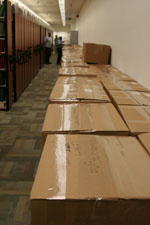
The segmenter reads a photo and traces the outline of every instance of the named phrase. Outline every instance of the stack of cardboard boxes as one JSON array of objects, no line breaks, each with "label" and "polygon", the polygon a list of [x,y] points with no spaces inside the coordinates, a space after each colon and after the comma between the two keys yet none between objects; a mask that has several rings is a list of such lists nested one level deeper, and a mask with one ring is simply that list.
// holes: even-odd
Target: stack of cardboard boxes
[{"label": "stack of cardboard boxes", "polygon": [[62,65],[69,62],[69,67],[66,65],[60,69],[59,76],[55,86],[49,98],[49,103],[42,131],[43,151],[32,190],[31,197],[32,225],[108,225],[112,224],[119,225],[125,224],[132,225],[150,224],[149,209],[150,211],[150,178],[148,174],[150,170],[150,99],[149,95],[150,91],[143,88],[143,91],[121,88],[124,87],[118,84],[120,82],[126,86],[126,82],[134,82],[130,77],[120,72],[109,65],[89,65],[84,68],[81,53],[81,47],[77,46],[66,46],[63,52],[63,59]]},{"label": "stack of cardboard boxes", "polygon": [[149,90],[125,74],[122,73],[116,69],[110,66],[106,66],[106,69],[104,65],[102,66],[104,67],[97,66],[101,71],[105,71],[105,72],[106,77],[101,76],[100,74],[98,78],[99,80],[103,86],[107,94],[108,94],[114,105],[120,114],[127,125],[130,131],[132,136],[137,136],[138,134],[150,132],[150,90]]}]

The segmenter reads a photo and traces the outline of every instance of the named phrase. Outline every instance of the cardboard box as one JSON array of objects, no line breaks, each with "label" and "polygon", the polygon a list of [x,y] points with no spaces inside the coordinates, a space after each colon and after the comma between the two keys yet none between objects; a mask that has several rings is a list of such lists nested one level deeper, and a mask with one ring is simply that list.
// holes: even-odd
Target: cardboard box
[{"label": "cardboard box", "polygon": [[119,81],[123,81],[134,82],[136,81],[127,75],[120,72],[110,72],[110,77],[111,75],[113,79]]},{"label": "cardboard box", "polygon": [[109,62],[110,53],[111,49],[110,46],[105,45],[101,45],[92,43],[84,43],[83,46],[83,61],[89,63],[106,64],[110,63]]},{"label": "cardboard box", "polygon": [[77,62],[72,62],[68,63],[62,62],[61,65],[63,67],[83,67],[88,68],[89,67],[87,63],[81,62],[79,62],[75,63]]},{"label": "cardboard box", "polygon": [[116,84],[117,82],[117,86],[119,86],[122,90],[131,91],[137,91],[146,92],[150,92],[150,90],[149,90],[143,86],[136,82],[124,81],[117,81]]},{"label": "cardboard box", "polygon": [[114,104],[119,105],[133,105],[137,106],[135,105],[141,105],[133,98],[132,97],[128,92],[116,90],[109,90],[108,93],[109,91],[109,95],[112,100],[113,100]]},{"label": "cardboard box", "polygon": [[[109,75],[110,68],[115,68],[110,65],[108,65],[96,64],[96,67],[101,71],[107,76]],[[117,71],[118,71],[118,70],[117,69]]]},{"label": "cardboard box", "polygon": [[65,103],[86,102],[97,102],[102,103],[111,102],[110,98],[108,96],[100,83],[97,83],[97,85],[85,84],[56,84],[53,89],[50,95],[49,100],[50,103]]},{"label": "cardboard box", "polygon": [[109,77],[110,79],[120,81],[128,81],[132,82],[130,81],[134,82],[135,80],[129,76],[121,72],[115,68],[110,65],[96,65],[99,70],[103,71],[105,75]]},{"label": "cardboard box", "polygon": [[128,75],[119,71],[116,69],[112,67],[110,67],[108,68],[109,74],[109,75],[113,77],[113,79],[123,81],[135,82],[135,80]]},{"label": "cardboard box", "polygon": [[66,76],[59,76],[57,80],[55,85],[60,84],[75,84],[80,85],[85,84],[93,86],[91,85],[97,85],[99,83],[97,79],[95,78],[97,77],[84,77],[80,76],[82,77],[78,76],[80,77],[74,76],[70,76],[72,77]]},{"label": "cardboard box", "polygon": [[73,104],[50,104],[48,107],[45,119],[42,130],[42,135],[43,145],[45,142],[46,136],[49,134],[54,134],[73,133],[80,134],[78,133],[86,134],[90,133],[107,134],[111,134],[128,135],[129,131],[119,114],[111,103],[87,103],[89,104],[84,103],[80,103],[76,104],[77,103]]},{"label": "cardboard box", "polygon": [[101,80],[99,79],[103,78],[101,79],[107,78],[107,77],[103,71],[99,69],[96,65],[90,64],[89,63],[89,68],[97,74],[97,79]]},{"label": "cardboard box", "polygon": [[132,134],[135,135],[142,133],[146,133],[150,132],[150,107],[146,106],[145,107],[139,106],[118,106],[121,113]]},{"label": "cardboard box", "polygon": [[141,143],[145,148],[148,153],[150,154],[150,133],[146,133],[148,134],[142,134],[138,136],[139,139]]},{"label": "cardboard box", "polygon": [[149,92],[145,92],[131,91],[126,92],[133,98],[131,99],[134,99],[137,103],[138,101],[139,106],[140,105],[150,106],[150,93]]},{"label": "cardboard box", "polygon": [[146,225],[150,224],[150,177],[148,173],[150,170],[150,157],[135,137],[116,137],[106,136],[84,135],[48,135],[39,165],[30,196],[32,217],[32,225],[108,225]]},{"label": "cardboard box", "polygon": [[67,63],[72,63],[70,62],[75,63],[83,63],[82,55],[81,57],[79,54],[69,55],[71,54],[67,55],[64,55],[61,59],[62,62]]},{"label": "cardboard box", "polygon": [[119,91],[123,90],[119,87],[118,86],[116,82],[109,80],[111,79],[105,78],[101,78],[100,81],[106,90],[121,90]]},{"label": "cardboard box", "polygon": [[77,67],[67,67],[69,68],[65,67],[61,67],[59,71],[59,76],[81,76],[90,77],[88,76],[92,77],[96,77],[97,75],[96,73],[89,68]]}]

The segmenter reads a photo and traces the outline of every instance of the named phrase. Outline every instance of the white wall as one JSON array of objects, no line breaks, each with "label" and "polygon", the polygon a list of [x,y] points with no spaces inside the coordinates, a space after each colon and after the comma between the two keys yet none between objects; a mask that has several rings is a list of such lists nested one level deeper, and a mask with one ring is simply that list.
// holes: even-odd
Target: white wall
[{"label": "white wall", "polygon": [[76,19],[72,19],[71,22],[71,30],[76,30]]},{"label": "white wall", "polygon": [[54,32],[54,33],[53,37],[54,39],[56,34],[59,38],[61,36],[63,41],[70,41],[70,32]]},{"label": "white wall", "polygon": [[84,42],[90,42],[111,45],[112,49],[112,65],[119,69],[121,71],[126,73],[134,78],[146,87],[150,88],[150,25],[149,27],[150,19],[150,0],[87,0],[84,5],[79,15],[78,21],[79,37],[79,44],[82,44]]}]

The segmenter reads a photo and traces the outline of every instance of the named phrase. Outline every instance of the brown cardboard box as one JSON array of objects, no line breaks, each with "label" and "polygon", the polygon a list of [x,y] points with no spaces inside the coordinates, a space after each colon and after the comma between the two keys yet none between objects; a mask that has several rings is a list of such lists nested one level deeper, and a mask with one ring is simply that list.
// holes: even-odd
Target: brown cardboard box
[{"label": "brown cardboard box", "polygon": [[150,155],[150,133],[147,134],[142,134],[138,136],[139,139],[141,143],[145,148]]},{"label": "brown cardboard box", "polygon": [[50,104],[48,107],[45,119],[42,130],[42,137],[43,143],[44,145],[47,134],[54,134],[71,133],[75,133],[79,134],[80,133],[84,133],[88,134],[89,133],[112,134],[128,135],[128,129],[118,113],[114,107],[111,103],[100,103],[102,104],[96,103],[77,103],[79,104],[73,103],[75,104]]},{"label": "brown cardboard box", "polygon": [[56,82],[56,86],[58,84],[75,84],[80,85],[85,84],[93,86],[91,85],[97,85],[99,83],[97,79],[95,78],[97,77],[84,77],[80,76],[82,77],[78,76],[80,77],[76,76],[70,76],[72,77],[66,76],[59,76]]},{"label": "brown cardboard box", "polygon": [[136,82],[124,81],[118,81],[116,82],[117,86],[119,86],[122,90],[131,91],[137,91],[146,92],[150,92],[150,90],[149,90],[135,81]]},{"label": "brown cardboard box", "polygon": [[116,90],[110,90],[108,91],[110,96],[114,103],[114,104],[119,105],[141,105],[133,98],[132,97],[128,92]]},{"label": "brown cardboard box", "polygon": [[67,67],[69,68],[65,67],[61,67],[59,71],[59,76],[81,76],[90,77],[88,76],[92,77],[96,77],[98,75],[93,71],[91,71],[93,70],[89,68],[77,67]]},{"label": "brown cardboard box", "polygon": [[131,82],[135,82],[135,80],[126,74],[121,72],[116,69],[112,67],[109,67],[108,69],[110,77],[111,76],[116,80],[127,81]]},{"label": "brown cardboard box", "polygon": [[89,68],[97,74],[97,79],[101,80],[99,79],[103,78],[101,79],[107,78],[106,74],[95,65],[91,64],[89,64]]},{"label": "brown cardboard box", "polygon": [[145,107],[139,106],[118,106],[121,113],[132,134],[134,135],[142,133],[146,133],[150,132],[150,107],[146,106]]},{"label": "brown cardboard box", "polygon": [[100,81],[107,91],[108,90],[121,90],[119,91],[123,90],[119,87],[118,86],[116,82],[109,80],[111,79],[105,78],[101,78]]},{"label": "brown cardboard box", "polygon": [[51,95],[50,93],[49,102],[52,103],[63,103],[86,102],[97,102],[102,103],[107,102],[111,102],[108,96],[100,83],[97,83],[97,85],[85,84],[56,84],[53,89]]},{"label": "brown cardboard box", "polygon": [[150,157],[136,138],[132,137],[99,136],[91,135],[49,135],[44,148],[30,196],[32,217],[32,225],[108,225],[146,225],[150,224],[150,177],[148,173],[150,170]]},{"label": "brown cardboard box", "polygon": [[106,64],[110,63],[109,62],[110,50],[111,50],[110,46],[105,45],[101,45],[92,43],[84,43],[83,46],[83,61],[89,63]]},{"label": "brown cardboard box", "polygon": [[110,72],[110,76],[112,76],[114,80],[121,81],[135,82],[136,81],[127,75],[119,72]]},{"label": "brown cardboard box", "polygon": [[150,93],[149,92],[145,92],[131,91],[126,92],[133,98],[131,99],[134,99],[137,103],[138,101],[139,106],[140,105],[150,106]]},{"label": "brown cardboard box", "polygon": [[62,63],[72,63],[70,62],[75,63],[79,64],[77,63],[83,63],[83,61],[81,57],[83,57],[78,55],[79,54],[69,55],[71,54],[67,55],[64,55],[61,59]]},{"label": "brown cardboard box", "polygon": [[135,80],[129,76],[121,72],[115,68],[110,65],[96,65],[98,69],[104,72],[106,76],[107,76],[111,79],[114,80],[123,81],[127,81],[134,82]]},{"label": "brown cardboard box", "polygon": [[[110,68],[115,68],[110,65],[108,65],[96,64],[95,66],[101,71],[105,74],[108,75],[110,70]],[[117,71],[118,71],[118,70],[117,69]]]},{"label": "brown cardboard box", "polygon": [[62,62],[61,65],[63,67],[84,67],[88,68],[89,67],[87,63],[81,62],[72,62],[68,63]]}]

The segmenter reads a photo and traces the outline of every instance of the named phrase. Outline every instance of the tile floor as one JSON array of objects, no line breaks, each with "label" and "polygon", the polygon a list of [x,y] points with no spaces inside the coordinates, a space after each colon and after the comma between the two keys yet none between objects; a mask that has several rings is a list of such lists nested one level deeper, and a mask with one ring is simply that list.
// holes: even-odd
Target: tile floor
[{"label": "tile floor", "polygon": [[36,171],[39,161],[42,147],[41,142],[41,130],[45,115],[48,104],[48,98],[57,78],[59,66],[56,66],[56,56],[52,56],[52,65],[45,65],[26,89],[22,95],[8,112],[0,111],[0,225],[31,225],[30,204],[29,197]]}]

